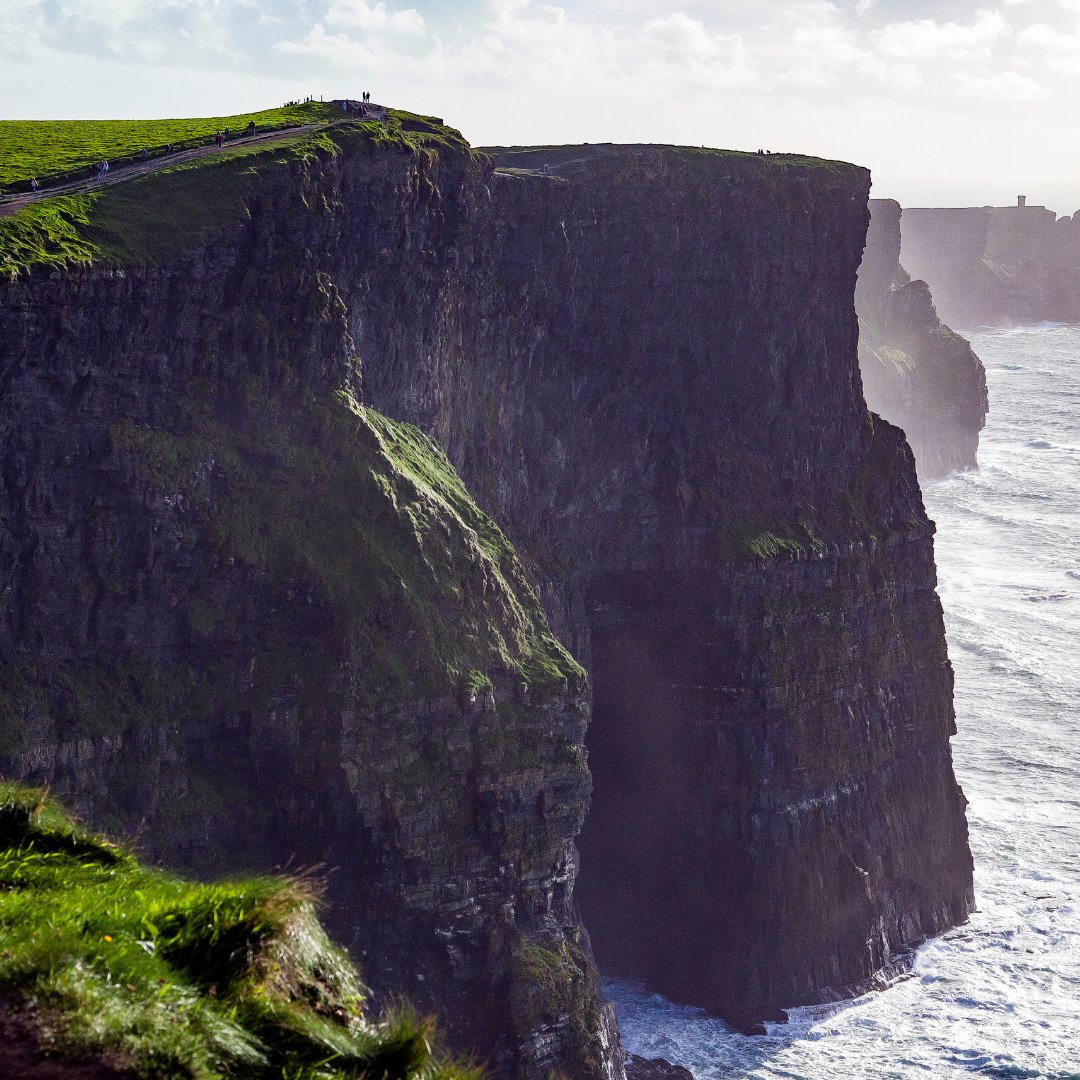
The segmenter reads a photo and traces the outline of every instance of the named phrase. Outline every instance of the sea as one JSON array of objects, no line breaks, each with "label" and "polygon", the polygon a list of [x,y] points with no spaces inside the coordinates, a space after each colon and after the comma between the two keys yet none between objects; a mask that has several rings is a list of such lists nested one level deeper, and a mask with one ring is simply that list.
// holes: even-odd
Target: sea
[{"label": "sea", "polygon": [[968,924],[921,947],[910,976],[887,990],[836,1007],[795,1009],[763,1037],[745,1037],[700,1011],[675,1004],[634,984],[608,980],[606,990],[616,1005],[625,1046],[634,1053],[684,1064],[698,1080],[751,1077],[831,1080],[1006,1078],[1080,1080],[1080,327],[1045,324],[969,335],[986,366],[991,408],[979,451],[980,469],[923,485],[927,510],[937,524],[936,553],[955,687],[958,736],[952,741],[956,772],[967,797],[978,909]]}]

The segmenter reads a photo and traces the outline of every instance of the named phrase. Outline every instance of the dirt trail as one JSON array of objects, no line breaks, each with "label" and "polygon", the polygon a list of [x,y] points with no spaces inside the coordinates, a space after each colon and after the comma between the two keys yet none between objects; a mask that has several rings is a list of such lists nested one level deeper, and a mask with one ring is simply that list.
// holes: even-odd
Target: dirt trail
[{"label": "dirt trail", "polygon": [[338,120],[324,121],[231,138],[220,149],[213,143],[138,162],[117,166],[103,177],[95,175],[43,188],[39,191],[0,196],[0,217],[13,215],[28,205],[46,198],[102,189],[159,170],[236,147],[277,140],[302,134],[327,129],[342,123],[359,120],[385,120],[386,108],[368,105],[369,113],[366,117],[350,116]]}]

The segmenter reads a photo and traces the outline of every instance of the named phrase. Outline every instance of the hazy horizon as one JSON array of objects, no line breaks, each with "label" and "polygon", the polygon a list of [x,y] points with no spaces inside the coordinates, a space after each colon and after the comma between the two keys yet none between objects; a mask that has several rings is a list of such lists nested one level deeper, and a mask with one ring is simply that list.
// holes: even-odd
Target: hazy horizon
[{"label": "hazy horizon", "polygon": [[474,143],[664,142],[752,150],[762,147],[857,162],[873,170],[875,197],[895,198],[903,205],[1011,205],[1019,194],[1066,215],[1080,207],[1080,151],[1077,141],[1068,137],[1080,83],[1080,0],[726,0],[574,0],[558,5],[525,0],[413,0],[412,4],[359,0],[116,0],[58,5],[48,0],[0,0],[6,33],[0,41],[0,114],[9,119],[146,118],[227,114],[266,107],[306,95],[356,98],[367,88],[377,101],[443,117]]}]

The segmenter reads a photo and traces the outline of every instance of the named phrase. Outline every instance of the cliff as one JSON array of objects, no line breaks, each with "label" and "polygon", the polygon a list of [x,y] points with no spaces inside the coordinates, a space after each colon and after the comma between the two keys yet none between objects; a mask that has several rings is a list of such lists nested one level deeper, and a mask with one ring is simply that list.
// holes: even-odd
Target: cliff
[{"label": "cliff", "polygon": [[929,282],[942,319],[958,327],[1005,326],[1043,321],[1080,322],[1080,214],[1061,218],[1041,206],[950,208],[904,208],[902,262],[912,274]]},{"label": "cliff", "polygon": [[[415,429],[386,419],[358,402],[360,378],[342,297],[328,271],[364,228],[327,200],[345,175],[408,178],[427,157],[417,140],[356,127],[310,151],[242,157],[193,175],[184,169],[112,190],[84,209],[98,266],[21,277],[3,290],[0,317],[3,396],[0,564],[3,568],[0,698],[5,773],[52,786],[93,823],[119,832],[137,828],[148,855],[202,875],[286,865],[328,868],[331,925],[378,994],[401,994],[439,1017],[449,1040],[509,1075],[545,1080],[552,1068],[578,1078],[621,1075],[611,1012],[603,1003],[572,899],[578,833],[591,787],[582,742],[589,711],[585,675],[549,632],[539,602],[506,538],[468,495],[441,451]],[[160,234],[123,225],[132,206],[179,227]],[[401,213],[393,188],[383,196],[388,220]],[[469,150],[456,144],[446,152],[467,164]]]},{"label": "cliff", "polygon": [[[580,671],[552,639],[523,573],[532,575],[552,628],[591,671],[594,717],[587,743],[594,784],[577,891],[602,964],[749,1026],[790,1006],[874,986],[899,952],[965,918],[973,898],[963,799],[950,769],[951,687],[928,522],[902,433],[865,411],[852,297],[867,224],[867,173],[839,163],[661,147],[572,147],[476,154],[441,126],[412,119],[398,129],[349,124],[262,168],[226,164],[195,190],[230,193],[170,235],[131,234],[116,202],[70,214],[62,263],[85,258],[89,270],[32,271],[3,294],[5,671],[15,736],[8,767],[77,794],[94,820],[145,818],[157,853],[199,868],[294,857],[339,868],[331,880],[332,918],[377,990],[402,989],[443,1016],[455,1045],[488,1047],[502,1072],[616,1077],[622,1065],[574,907],[575,837],[589,793],[582,744],[588,705]],[[177,208],[192,180],[180,174],[146,182],[123,206]],[[404,420],[430,434],[522,554],[524,571],[433,446]]]},{"label": "cliff", "polygon": [[[595,714],[588,738],[595,796],[581,841],[580,901],[601,965],[749,1026],[787,1005],[838,996],[872,984],[894,954],[965,917],[972,900],[962,796],[950,771],[951,682],[933,570],[932,535],[901,433],[866,413],[857,366],[857,327],[852,298],[867,222],[867,173],[838,163],[673,148],[600,146],[493,151],[499,170],[481,195],[438,181],[458,234],[448,266],[429,271],[418,297],[421,267],[375,263],[348,300],[370,401],[433,432],[530,557],[557,628],[591,667]],[[473,197],[492,204],[465,225]]]},{"label": "cliff", "polygon": [[901,240],[901,208],[892,200],[870,200],[871,219],[854,299],[860,323],[859,357],[864,392],[870,408],[903,429],[914,454],[919,474],[925,478],[941,477],[952,471],[976,469],[979,437],[988,409],[985,369],[967,341],[940,322],[926,281],[912,280],[900,264]]}]

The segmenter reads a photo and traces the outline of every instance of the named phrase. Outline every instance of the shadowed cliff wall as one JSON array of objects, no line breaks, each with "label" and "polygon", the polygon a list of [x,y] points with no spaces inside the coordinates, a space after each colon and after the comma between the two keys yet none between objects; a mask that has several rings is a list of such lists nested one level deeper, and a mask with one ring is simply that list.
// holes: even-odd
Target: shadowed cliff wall
[{"label": "shadowed cliff wall", "polygon": [[938,319],[930,289],[924,281],[912,280],[900,263],[901,239],[901,208],[893,200],[870,200],[871,219],[854,299],[860,322],[860,365],[866,401],[873,410],[903,429],[913,451],[919,473],[922,478],[937,478],[955,470],[976,470],[979,437],[988,408],[984,366],[966,341]]},{"label": "shadowed cliff wall", "polygon": [[[613,1013],[605,1004],[572,897],[578,859],[574,844],[591,790],[583,743],[589,705],[585,676],[549,633],[535,593],[508,542],[471,501],[442,453],[417,432],[360,406],[360,376],[344,305],[329,270],[347,279],[357,236],[371,235],[373,205],[397,233],[431,202],[439,154],[358,130],[337,131],[337,146],[262,170],[240,215],[222,217],[217,237],[159,268],[58,271],[4,285],[0,294],[2,620],[0,624],[0,745],[4,772],[52,786],[98,826],[135,831],[151,856],[205,874],[280,866],[322,868],[329,876],[330,922],[373,988],[435,1012],[453,1046],[476,1053],[499,1075],[546,1080],[551,1072],[607,1080],[623,1075]],[[173,206],[188,178],[176,173],[139,186],[144,205]],[[442,155],[460,171],[483,171],[461,143],[440,134]],[[377,198],[350,212],[346,184],[377,184]],[[247,159],[214,174],[226,189]]]},{"label": "shadowed cliff wall", "polygon": [[415,273],[380,266],[367,277],[352,319],[371,400],[432,430],[533,560],[551,616],[594,673],[595,711],[588,742],[596,792],[582,839],[581,904],[603,965],[748,1025],[786,1005],[836,996],[870,984],[892,954],[967,916],[972,888],[962,801],[949,762],[951,680],[934,580],[931,535],[903,438],[864,409],[857,364],[853,291],[866,225],[866,173],[845,165],[653,147],[571,147],[494,152],[504,171],[487,180],[493,226],[459,232],[452,263],[418,304]]}]

